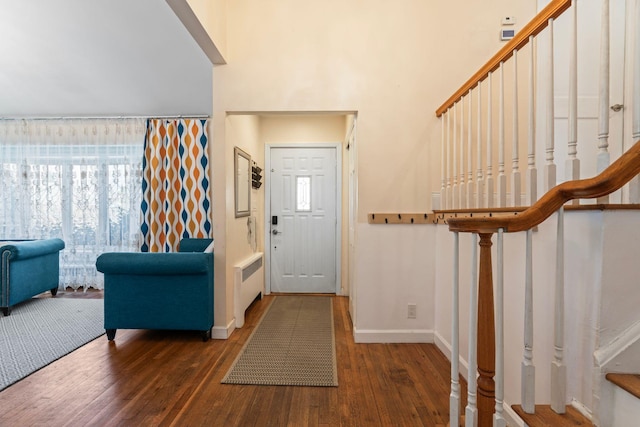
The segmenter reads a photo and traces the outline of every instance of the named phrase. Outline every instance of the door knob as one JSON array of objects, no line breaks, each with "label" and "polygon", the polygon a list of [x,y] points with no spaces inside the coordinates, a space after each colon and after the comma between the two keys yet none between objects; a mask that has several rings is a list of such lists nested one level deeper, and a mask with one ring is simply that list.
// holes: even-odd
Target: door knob
[{"label": "door knob", "polygon": [[610,107],[614,112],[618,112],[622,110],[624,106],[621,104],[615,104]]},{"label": "door knob", "polygon": [[277,235],[279,234],[278,230],[274,229],[273,231],[272,229],[272,233],[273,235]]}]

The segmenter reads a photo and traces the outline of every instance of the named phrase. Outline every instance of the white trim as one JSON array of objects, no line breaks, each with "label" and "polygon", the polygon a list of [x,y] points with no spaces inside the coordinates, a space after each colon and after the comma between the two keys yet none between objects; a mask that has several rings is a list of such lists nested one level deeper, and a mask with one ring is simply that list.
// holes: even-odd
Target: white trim
[{"label": "white trim", "polygon": [[167,3],[199,46],[205,54],[212,64],[226,64],[226,60],[212,39],[209,33],[205,28],[187,0],[166,0]]},{"label": "white trim", "polygon": [[409,330],[360,330],[354,327],[354,341],[357,343],[434,343],[434,331],[429,329]]},{"label": "white trim", "polygon": [[[440,351],[444,354],[447,359],[451,362],[452,352],[451,344],[445,340],[439,332],[435,331],[434,336],[434,343]],[[468,381],[468,362],[464,359],[462,353],[459,356],[459,365],[460,369],[459,373]]]},{"label": "white trim", "polygon": [[270,253],[271,226],[270,224],[271,212],[270,208],[271,186],[270,173],[271,169],[270,152],[271,148],[334,148],[336,151],[336,166],[335,170],[336,176],[336,234],[335,238],[336,250],[336,272],[335,294],[342,295],[342,273],[341,269],[342,265],[342,150],[343,144],[340,142],[316,142],[306,143],[302,142],[300,143],[269,143],[265,144],[265,171],[264,175],[265,183],[265,195],[264,206],[265,214],[264,218],[265,266],[265,294],[271,294],[271,285],[270,264],[271,260]]},{"label": "white trim", "polygon": [[638,321],[625,330],[620,334],[610,343],[598,349],[594,353],[594,357],[597,366],[604,367],[609,364],[612,360],[634,344],[640,339],[640,321]]},{"label": "white trim", "polygon": [[[505,401],[504,403],[503,412],[504,417],[507,422],[507,425],[514,427],[527,427],[524,422],[511,407],[512,406]],[[449,361],[451,361],[451,346],[436,330],[434,333],[434,343],[438,349],[442,352]],[[468,362],[462,358],[460,354],[460,373],[468,382]]]},{"label": "white trim", "polygon": [[236,322],[234,317],[226,327],[222,326],[214,326],[211,331],[212,333],[211,337],[214,339],[228,339],[235,329],[235,324]]},{"label": "white trim", "polygon": [[586,418],[591,422],[593,423],[594,421],[592,410],[589,408],[583,403],[579,401],[574,398],[572,398],[570,404],[570,406],[577,410],[579,412]]},{"label": "white trim", "polygon": [[508,426],[513,427],[527,427],[527,424],[518,416],[516,412],[512,409],[511,404],[508,404],[505,400],[503,410],[504,410],[503,414]]}]

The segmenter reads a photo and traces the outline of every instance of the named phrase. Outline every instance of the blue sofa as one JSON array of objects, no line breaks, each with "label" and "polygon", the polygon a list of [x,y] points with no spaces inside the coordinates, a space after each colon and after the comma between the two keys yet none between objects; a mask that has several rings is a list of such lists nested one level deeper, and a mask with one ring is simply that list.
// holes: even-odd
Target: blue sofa
[{"label": "blue sofa", "polygon": [[39,240],[22,240],[0,241],[0,280],[1,284],[0,301],[0,306],[5,316],[9,315],[13,306],[45,291],[50,291],[55,297],[59,284],[59,252],[66,246],[61,239],[54,238]]},{"label": "blue sofa", "polygon": [[97,270],[104,273],[104,325],[108,340],[114,340],[117,329],[139,329],[192,330],[201,331],[204,342],[210,338],[213,324],[213,252],[203,252],[213,240],[209,239],[182,239],[179,246],[179,252],[169,253],[105,253],[100,255],[96,262]]}]

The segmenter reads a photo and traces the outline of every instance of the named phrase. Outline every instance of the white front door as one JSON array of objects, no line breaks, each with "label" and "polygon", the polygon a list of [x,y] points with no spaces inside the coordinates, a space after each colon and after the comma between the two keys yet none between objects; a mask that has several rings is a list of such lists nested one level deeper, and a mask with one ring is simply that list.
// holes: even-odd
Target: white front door
[{"label": "white front door", "polygon": [[283,148],[271,147],[270,152],[270,202],[270,287],[272,292],[329,293],[336,293],[336,237],[337,215],[336,211],[337,187],[337,151],[335,147],[326,148],[308,147]]}]

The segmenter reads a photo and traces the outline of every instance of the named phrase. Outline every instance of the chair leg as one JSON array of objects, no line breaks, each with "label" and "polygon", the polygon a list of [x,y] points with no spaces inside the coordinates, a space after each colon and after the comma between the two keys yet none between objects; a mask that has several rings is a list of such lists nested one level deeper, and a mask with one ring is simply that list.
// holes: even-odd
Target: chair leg
[{"label": "chair leg", "polygon": [[11,307],[3,307],[2,310],[4,316],[9,316],[11,313]]},{"label": "chair leg", "polygon": [[203,342],[207,342],[211,337],[211,329],[205,331],[201,331],[202,339]]},{"label": "chair leg", "polygon": [[106,334],[109,341],[110,341],[114,340],[116,333],[116,329],[106,329]]},{"label": "chair leg", "polygon": [[49,291],[51,291],[52,296],[56,296],[58,291],[58,290],[57,286],[56,288],[53,288]]}]

